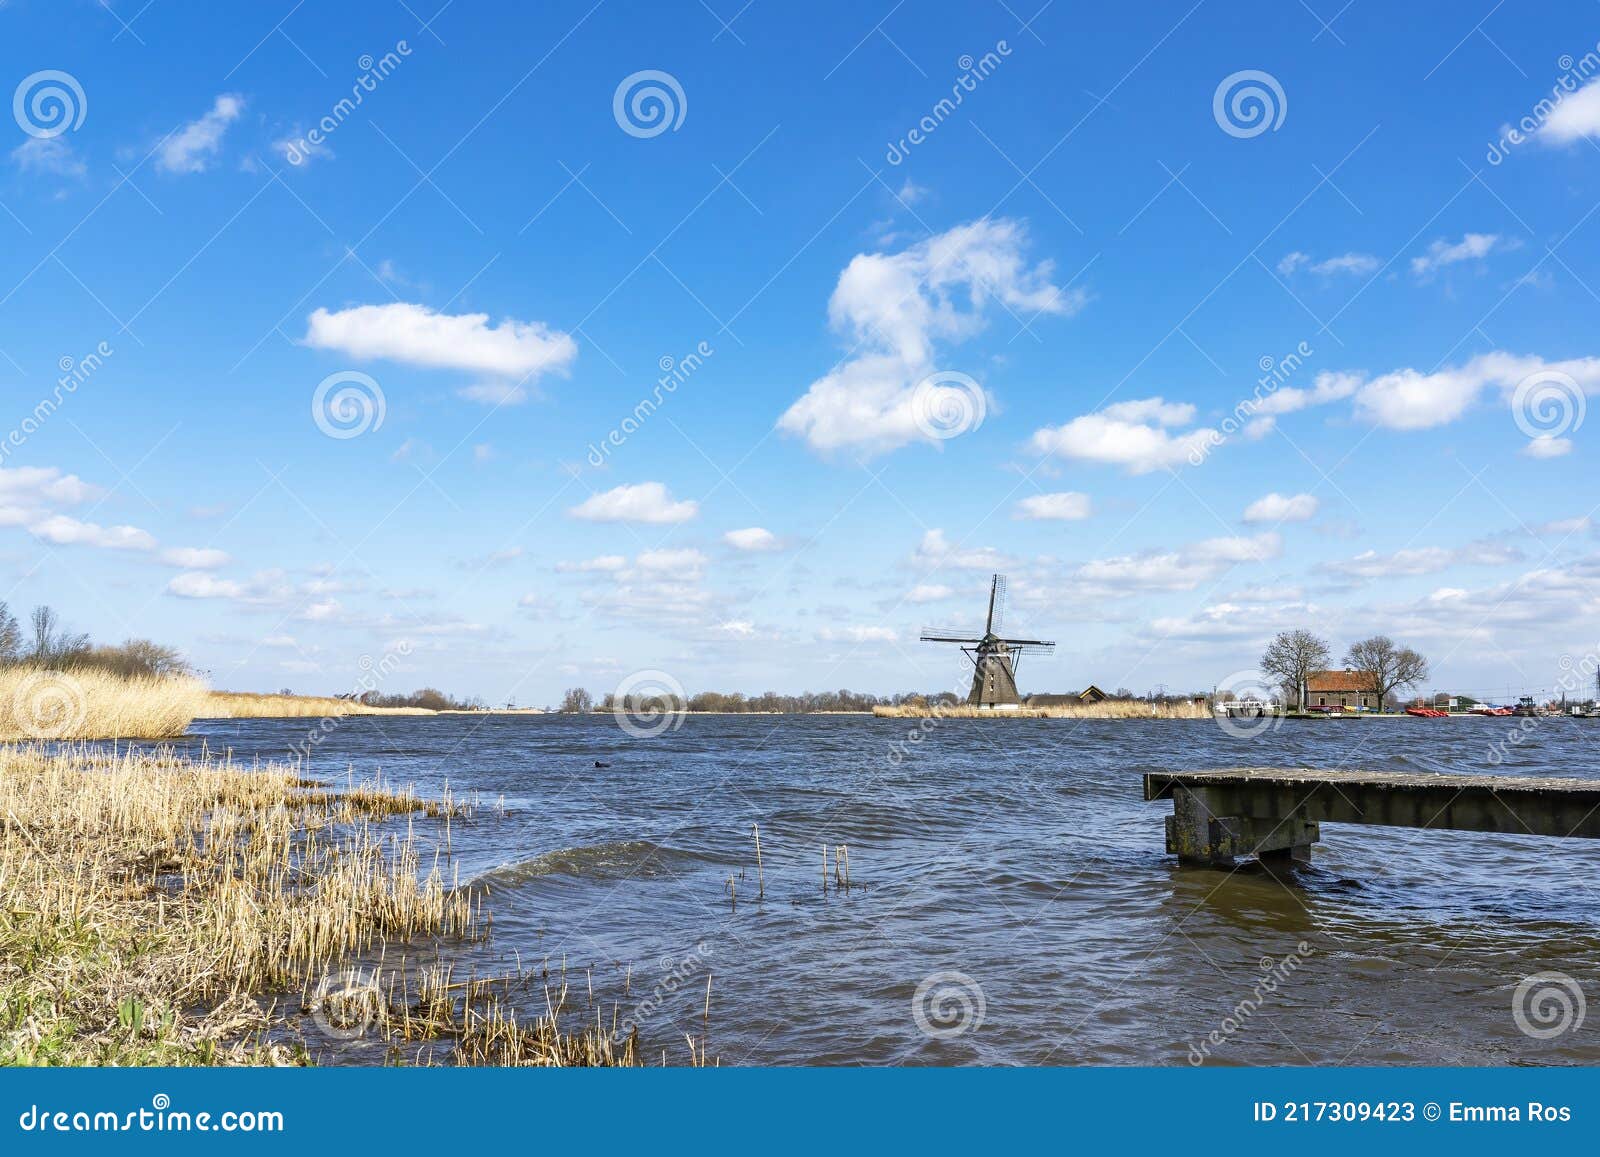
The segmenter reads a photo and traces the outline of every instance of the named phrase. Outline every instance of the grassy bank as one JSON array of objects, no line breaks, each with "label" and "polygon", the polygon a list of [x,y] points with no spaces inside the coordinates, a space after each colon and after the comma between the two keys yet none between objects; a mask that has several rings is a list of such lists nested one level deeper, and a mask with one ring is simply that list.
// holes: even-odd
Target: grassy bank
[{"label": "grassy bank", "polygon": [[404,707],[385,708],[369,706],[353,700],[331,697],[208,691],[198,716],[209,718],[292,718],[355,715],[432,715],[438,713],[428,708]]},{"label": "grassy bank", "polygon": [[451,818],[470,817],[470,808],[372,784],[336,792],[299,780],[291,771],[157,757],[0,747],[0,1064],[284,1064],[308,1060],[300,1014],[310,1012],[320,1025],[358,1025],[364,1035],[397,1049],[432,1041],[426,1058],[451,1063],[534,1064],[628,1064],[636,1060],[633,1037],[614,1043],[589,1017],[575,1034],[560,1029],[566,993],[546,994],[550,1015],[518,1019],[503,1001],[495,981],[454,982],[448,968],[378,971],[358,985],[337,981],[352,954],[391,949],[414,959],[487,933],[481,897],[447,885],[437,865]]},{"label": "grassy bank", "polygon": [[207,693],[203,683],[185,676],[128,676],[95,669],[52,670],[28,665],[0,667],[0,741],[56,739],[63,740],[108,738],[157,739],[181,735],[196,716],[202,713]]},{"label": "grassy bank", "polygon": [[873,708],[873,714],[880,717],[899,718],[974,718],[995,719],[1018,718],[1107,719],[1207,719],[1212,715],[1206,706],[1188,701],[1164,704],[1153,704],[1141,701],[1111,700],[1095,704],[1082,704],[1002,710],[982,709],[966,705],[947,707],[881,706]]}]

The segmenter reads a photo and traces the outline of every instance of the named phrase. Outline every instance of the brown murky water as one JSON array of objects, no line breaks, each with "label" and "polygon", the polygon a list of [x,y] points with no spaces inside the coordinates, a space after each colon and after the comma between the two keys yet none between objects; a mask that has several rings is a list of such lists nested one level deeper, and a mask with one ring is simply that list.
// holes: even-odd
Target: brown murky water
[{"label": "brown murky water", "polygon": [[[311,773],[341,779],[346,769],[506,799],[508,813],[459,825],[452,835],[460,873],[490,887],[494,940],[469,954],[472,968],[564,958],[575,989],[591,981],[609,1016],[614,1001],[647,1043],[686,1060],[683,1033],[707,1034],[711,1054],[727,1064],[1467,1064],[1600,1062],[1600,1014],[1577,1024],[1584,998],[1600,995],[1600,843],[1325,825],[1313,866],[1286,881],[1261,872],[1182,871],[1163,851],[1163,805],[1141,801],[1142,771],[1246,764],[1593,776],[1600,721],[1548,719],[1495,767],[1489,752],[1519,721],[1484,719],[1293,723],[1244,739],[1207,722],[941,721],[907,744],[914,721],[847,717],[692,717],[656,739],[632,739],[607,716],[345,719],[317,748]],[[194,736],[243,756],[281,757],[316,721],[202,722]],[[848,844],[853,889],[823,893],[822,848]],[[1565,975],[1525,987],[1523,1032],[1513,1008],[1523,979],[1544,971]],[[765,899],[758,901],[752,823],[761,825]],[[712,975],[711,1018],[703,1021],[707,972]]]}]

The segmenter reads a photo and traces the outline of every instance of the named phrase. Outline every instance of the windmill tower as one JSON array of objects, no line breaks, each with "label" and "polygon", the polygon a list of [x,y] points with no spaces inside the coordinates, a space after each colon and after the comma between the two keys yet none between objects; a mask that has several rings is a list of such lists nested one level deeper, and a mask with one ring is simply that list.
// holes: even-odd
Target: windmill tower
[{"label": "windmill tower", "polygon": [[924,630],[921,641],[961,644],[963,653],[974,663],[973,680],[967,701],[968,705],[986,708],[1006,708],[1021,705],[1014,674],[1024,651],[1051,652],[1055,642],[1035,639],[1014,639],[1001,637],[1006,596],[1006,576],[993,575],[985,629],[980,637],[934,628]]}]

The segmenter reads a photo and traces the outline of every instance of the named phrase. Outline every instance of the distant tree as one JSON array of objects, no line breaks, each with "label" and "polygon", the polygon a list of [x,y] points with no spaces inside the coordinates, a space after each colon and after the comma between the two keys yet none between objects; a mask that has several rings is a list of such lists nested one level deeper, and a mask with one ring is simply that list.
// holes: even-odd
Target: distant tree
[{"label": "distant tree", "polygon": [[88,635],[67,632],[53,608],[42,604],[34,610],[31,617],[32,639],[26,655],[28,661],[44,667],[57,667],[69,664],[89,649]]},{"label": "distant tree", "polygon": [[190,666],[177,649],[143,639],[131,639],[120,645],[94,647],[80,654],[73,665],[81,667],[93,667],[127,677],[140,676],[165,677],[192,673]]},{"label": "distant tree", "polygon": [[567,689],[559,709],[564,713],[590,713],[594,707],[594,701],[590,692],[581,687]]},{"label": "distant tree", "polygon": [[1306,679],[1315,671],[1326,669],[1330,660],[1328,643],[1308,630],[1281,631],[1271,642],[1261,657],[1260,665],[1263,672],[1278,679],[1288,693],[1293,696],[1297,709],[1303,711]]},{"label": "distant tree", "polygon": [[1388,636],[1378,635],[1353,644],[1344,658],[1346,666],[1367,676],[1373,685],[1380,709],[1389,702],[1389,698],[1394,692],[1426,679],[1429,674],[1429,667],[1426,659],[1413,649],[1398,646]]},{"label": "distant tree", "polygon": [[4,602],[0,602],[0,664],[8,664],[16,662],[22,656],[23,640],[22,631],[15,617]]}]

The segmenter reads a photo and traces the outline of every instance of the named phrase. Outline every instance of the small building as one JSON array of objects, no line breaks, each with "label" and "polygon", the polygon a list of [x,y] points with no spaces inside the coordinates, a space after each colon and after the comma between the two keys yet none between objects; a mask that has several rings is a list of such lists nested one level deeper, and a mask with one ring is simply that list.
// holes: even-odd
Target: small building
[{"label": "small building", "polygon": [[1060,707],[1097,704],[1109,700],[1110,696],[1097,686],[1091,684],[1082,691],[1075,693],[1037,693],[1030,695],[1023,701],[1025,706],[1033,708]]},{"label": "small building", "polygon": [[1380,708],[1374,680],[1370,674],[1351,670],[1314,671],[1307,677],[1305,687],[1305,703],[1308,708],[1336,708],[1354,710],[1376,710]]}]

